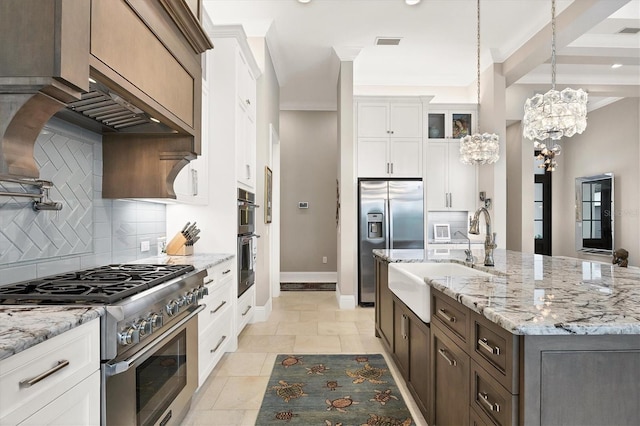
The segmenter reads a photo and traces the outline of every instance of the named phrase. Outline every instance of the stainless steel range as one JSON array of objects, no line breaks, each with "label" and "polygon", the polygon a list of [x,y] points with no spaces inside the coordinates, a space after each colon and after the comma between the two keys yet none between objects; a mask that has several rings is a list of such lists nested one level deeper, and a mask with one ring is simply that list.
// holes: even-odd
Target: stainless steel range
[{"label": "stainless steel range", "polygon": [[41,278],[0,287],[0,304],[62,304],[103,305],[107,313],[101,320],[102,394],[102,423],[106,425],[177,425],[190,407],[191,398],[197,386],[197,315],[204,307],[199,305],[199,300],[208,292],[202,283],[207,271],[196,272],[193,266],[186,265],[121,264],[111,265]]}]

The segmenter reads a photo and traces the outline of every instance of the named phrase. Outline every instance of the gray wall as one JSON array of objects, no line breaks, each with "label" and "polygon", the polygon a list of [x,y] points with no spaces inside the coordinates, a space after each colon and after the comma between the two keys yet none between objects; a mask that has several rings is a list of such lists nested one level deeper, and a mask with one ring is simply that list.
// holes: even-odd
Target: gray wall
[{"label": "gray wall", "polygon": [[[336,181],[338,160],[337,147],[337,113],[333,111],[280,111],[281,167],[282,173],[281,188],[281,272],[335,272],[337,268],[336,209]],[[309,209],[299,209],[298,204],[301,200],[309,203]],[[327,256],[328,263],[322,264],[322,256]]]},{"label": "gray wall", "polygon": [[[34,148],[35,156],[41,167],[40,178],[53,181],[56,189],[51,191],[51,199],[63,202],[63,211],[32,212],[30,205],[23,199],[0,197],[0,259],[8,259],[0,265],[0,284],[4,284],[111,263],[120,263],[155,255],[157,248],[157,238],[165,235],[166,221],[165,205],[136,201],[102,199],[102,147],[101,136],[53,118],[42,132]],[[140,252],[141,241],[150,241],[150,252]]]},{"label": "gray wall", "polygon": [[640,184],[640,141],[638,121],[640,114],[640,98],[626,98],[587,114],[589,123],[584,133],[573,137],[562,142],[563,151],[561,155],[558,169],[561,173],[553,172],[553,254],[586,258],[610,262],[610,257],[587,255],[576,252],[574,244],[575,178],[611,172],[615,175],[615,203],[614,207],[615,225],[615,248],[626,248],[630,252],[629,265],[640,266],[640,196],[638,188]]}]

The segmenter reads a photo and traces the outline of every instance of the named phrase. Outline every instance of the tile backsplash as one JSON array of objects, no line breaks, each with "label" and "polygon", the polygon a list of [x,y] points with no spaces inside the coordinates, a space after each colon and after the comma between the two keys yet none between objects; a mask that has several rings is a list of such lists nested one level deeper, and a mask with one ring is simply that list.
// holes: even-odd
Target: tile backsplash
[{"label": "tile backsplash", "polygon": [[463,238],[459,234],[455,235],[456,231],[459,231],[466,235],[468,231],[469,217],[469,213],[466,211],[429,211],[427,221],[428,231],[427,235],[429,240],[434,240],[434,224],[450,224],[450,231],[451,239],[459,239]]},{"label": "tile backsplash", "polygon": [[[65,272],[112,263],[121,263],[155,255],[157,250],[157,239],[166,235],[166,206],[162,204],[131,200],[111,200],[102,198],[102,136],[53,118],[41,132],[34,148],[34,156],[40,168],[40,179],[53,181],[55,187],[50,190],[50,198],[63,204],[62,211],[33,211],[28,198],[0,197],[0,285]],[[0,188],[25,192],[34,190],[18,185],[0,182]],[[140,248],[143,241],[150,241],[149,252],[141,252]]]}]

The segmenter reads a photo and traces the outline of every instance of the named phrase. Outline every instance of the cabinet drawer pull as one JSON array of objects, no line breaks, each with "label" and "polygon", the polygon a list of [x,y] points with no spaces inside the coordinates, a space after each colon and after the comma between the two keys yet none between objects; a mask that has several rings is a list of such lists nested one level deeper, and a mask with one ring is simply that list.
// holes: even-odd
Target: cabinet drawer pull
[{"label": "cabinet drawer pull", "polygon": [[244,316],[251,310],[252,306],[250,305],[248,305],[245,310],[242,314],[242,316]]},{"label": "cabinet drawer pull", "polygon": [[223,272],[222,271],[222,275],[225,275],[231,272],[231,269],[228,269]]},{"label": "cabinet drawer pull", "polygon": [[438,352],[449,364],[451,366],[455,366],[457,365],[457,361],[455,359],[451,359],[447,354],[447,352],[443,349],[439,349]]},{"label": "cabinet drawer pull", "polygon": [[210,350],[210,353],[212,353],[216,352],[225,340],[226,340],[227,336],[225,335],[223,335],[214,348]]},{"label": "cabinet drawer pull", "polygon": [[493,348],[488,344],[488,340],[485,338],[481,338],[479,339],[478,340],[478,345],[485,350],[493,355],[500,355],[500,348],[497,346],[493,347]]},{"label": "cabinet drawer pull", "polygon": [[497,403],[491,403],[488,399],[488,395],[484,393],[480,392],[478,392],[478,397],[481,402],[486,406],[486,408],[493,412],[500,412],[500,405]]},{"label": "cabinet drawer pull", "polygon": [[457,317],[448,315],[444,309],[439,309],[438,312],[439,315],[449,322],[454,323],[456,322],[456,318]]},{"label": "cabinet drawer pull", "polygon": [[214,310],[210,311],[210,314],[214,314],[218,311],[227,303],[226,301],[222,301],[220,305],[215,308]]},{"label": "cabinet drawer pull", "polygon": [[20,387],[29,387],[36,384],[46,378],[61,370],[69,365],[69,360],[59,360],[57,365],[41,374],[37,376],[30,379],[26,379],[19,382]]}]

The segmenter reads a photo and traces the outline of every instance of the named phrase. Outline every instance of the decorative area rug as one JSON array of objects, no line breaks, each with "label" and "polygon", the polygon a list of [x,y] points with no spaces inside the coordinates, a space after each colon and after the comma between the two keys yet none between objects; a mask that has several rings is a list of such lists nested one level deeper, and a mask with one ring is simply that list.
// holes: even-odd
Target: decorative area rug
[{"label": "decorative area rug", "polygon": [[381,354],[356,355],[287,355],[279,354],[276,360],[255,425],[274,425],[365,426],[383,425],[388,426],[409,426],[415,424],[384,359]]},{"label": "decorative area rug", "polygon": [[280,283],[280,291],[335,291],[336,287],[336,283],[326,283],[314,282],[302,283],[296,282],[298,283]]}]

